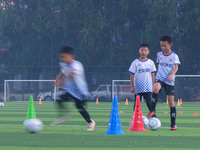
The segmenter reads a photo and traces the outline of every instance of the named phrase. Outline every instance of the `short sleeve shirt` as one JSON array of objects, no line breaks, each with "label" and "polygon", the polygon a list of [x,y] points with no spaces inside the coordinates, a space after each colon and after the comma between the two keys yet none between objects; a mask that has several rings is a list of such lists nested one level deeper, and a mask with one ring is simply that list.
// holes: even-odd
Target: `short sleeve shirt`
[{"label": "short sleeve shirt", "polygon": [[152,86],[153,88],[152,81],[152,77],[151,73],[152,73],[156,72],[156,68],[154,62],[152,60],[148,59],[146,61],[142,61],[138,59],[137,59],[133,61],[129,69],[129,72],[135,75],[134,78],[135,93],[139,93],[152,92]]}]

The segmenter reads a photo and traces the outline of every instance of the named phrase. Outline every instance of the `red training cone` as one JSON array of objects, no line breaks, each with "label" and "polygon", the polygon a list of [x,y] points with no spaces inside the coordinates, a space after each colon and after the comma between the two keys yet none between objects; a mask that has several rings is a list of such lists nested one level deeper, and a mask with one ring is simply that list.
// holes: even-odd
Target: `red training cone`
[{"label": "red training cone", "polygon": [[178,111],[177,113],[184,113],[182,111]]},{"label": "red training cone", "polygon": [[199,114],[196,113],[192,114],[192,116],[199,116],[197,115]]},{"label": "red training cone", "polygon": [[134,110],[133,116],[134,114],[132,124],[130,128],[127,130],[132,131],[147,131],[144,127],[142,115],[140,100],[140,96],[138,95],[136,99],[135,112]]}]

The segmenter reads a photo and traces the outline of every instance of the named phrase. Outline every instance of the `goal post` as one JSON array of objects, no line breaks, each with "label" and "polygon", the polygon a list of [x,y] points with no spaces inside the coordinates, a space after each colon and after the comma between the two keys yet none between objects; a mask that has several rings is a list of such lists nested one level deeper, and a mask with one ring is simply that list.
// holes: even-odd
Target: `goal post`
[{"label": "goal post", "polygon": [[113,99],[115,95],[117,97],[119,102],[125,101],[127,98],[129,101],[133,101],[134,99],[134,95],[135,94],[131,93],[131,85],[130,80],[112,80],[112,99]]},{"label": "goal post", "polygon": [[[185,102],[200,102],[200,75],[176,75],[175,88],[175,101],[176,103],[178,99],[182,99]],[[116,96],[118,97],[118,101],[125,102],[125,99],[129,99],[132,101],[134,98],[134,94],[131,93],[131,85],[130,80],[112,80],[112,99],[115,95]],[[166,102],[166,98],[165,93],[163,90],[159,93],[159,97],[158,101],[161,102]]]},{"label": "goal post", "polygon": [[28,101],[30,97],[30,95],[33,95],[34,99],[35,100],[39,100],[40,98],[44,101],[51,101],[56,100],[56,95],[57,89],[54,85],[55,80],[5,80],[4,83],[4,101]]}]

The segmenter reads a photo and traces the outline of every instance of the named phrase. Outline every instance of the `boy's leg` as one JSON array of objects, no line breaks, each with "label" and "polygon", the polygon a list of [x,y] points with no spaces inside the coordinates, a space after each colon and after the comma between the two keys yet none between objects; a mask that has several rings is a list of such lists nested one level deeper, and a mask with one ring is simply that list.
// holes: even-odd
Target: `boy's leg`
[{"label": "boy's leg", "polygon": [[171,123],[171,128],[172,128],[177,124],[175,123],[176,117],[176,108],[174,102],[174,95],[167,95],[169,105],[170,109],[170,113]]},{"label": "boy's leg", "polygon": [[160,82],[156,82],[154,85],[153,89],[152,100],[152,111],[156,112],[156,110],[155,110],[158,98],[158,94],[160,91],[162,87],[162,86]]},{"label": "boy's leg", "polygon": [[[141,96],[140,97],[140,101],[142,97],[141,94],[142,93],[138,93],[136,94],[135,92],[135,98],[133,108],[133,112],[134,114],[136,101],[137,95]],[[133,117],[132,119],[129,123],[130,126],[132,123]]]},{"label": "boy's leg", "polygon": [[152,105],[152,93],[150,92],[146,92],[148,93],[143,93],[143,96],[146,102],[146,104],[149,110],[149,112],[153,112]]},{"label": "boy's leg", "polygon": [[59,117],[64,116],[62,115],[66,115],[66,113],[69,113],[69,109],[67,109],[67,105],[65,105],[65,101],[66,102],[70,100],[72,100],[72,96],[71,98],[70,95],[68,93],[64,93],[60,95],[59,96],[56,100],[56,102],[59,112]]},{"label": "boy's leg", "polygon": [[176,118],[176,108],[174,102],[174,86],[169,85],[165,85],[165,89],[169,105],[170,109],[170,113],[171,125],[171,130],[176,130],[176,122],[175,124]]},{"label": "boy's leg", "polygon": [[86,107],[85,104],[87,102],[83,101],[80,101],[82,100],[75,99],[76,108],[80,111],[79,112],[83,117],[86,121],[87,123],[91,123],[92,121],[89,114],[85,108]]},{"label": "boy's leg", "polygon": [[140,101],[142,98],[142,94],[140,93],[136,94],[135,95],[135,99],[134,103],[133,112],[135,111],[135,107],[137,95],[141,96],[140,97]]},{"label": "boy's leg", "polygon": [[56,120],[51,123],[51,125],[57,125],[62,123],[66,121],[73,116],[70,114],[69,115],[69,111],[64,103],[64,102],[69,100],[70,98],[67,93],[61,95],[56,99],[56,103],[58,108],[58,116],[60,118]]}]

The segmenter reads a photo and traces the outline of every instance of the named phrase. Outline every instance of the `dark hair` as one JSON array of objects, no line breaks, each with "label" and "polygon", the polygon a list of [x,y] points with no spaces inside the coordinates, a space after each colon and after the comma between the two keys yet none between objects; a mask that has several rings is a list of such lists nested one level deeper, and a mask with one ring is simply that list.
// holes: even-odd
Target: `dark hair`
[{"label": "dark hair", "polygon": [[66,45],[62,45],[64,46],[61,46],[60,50],[59,48],[59,53],[62,54],[64,53],[74,55],[74,49],[71,47]]},{"label": "dark hair", "polygon": [[145,43],[141,43],[143,44],[140,44],[140,48],[143,47],[147,47],[149,50],[149,45]]},{"label": "dark hair", "polygon": [[160,39],[160,41],[167,41],[168,43],[172,43],[172,39],[171,36],[165,35],[166,36],[162,36]]}]

